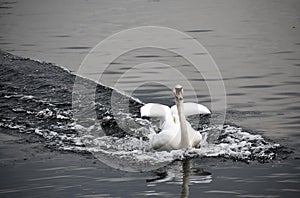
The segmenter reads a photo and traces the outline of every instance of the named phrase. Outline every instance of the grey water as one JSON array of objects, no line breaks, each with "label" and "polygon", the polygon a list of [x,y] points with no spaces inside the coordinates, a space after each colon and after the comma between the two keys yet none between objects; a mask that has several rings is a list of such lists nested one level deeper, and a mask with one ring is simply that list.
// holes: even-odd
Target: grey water
[{"label": "grey water", "polygon": [[[182,31],[199,41],[210,53],[218,65],[226,88],[227,104],[226,123],[240,127],[253,134],[259,134],[269,141],[285,146],[294,153],[288,155],[286,159],[279,159],[263,164],[234,162],[211,158],[197,158],[187,162],[175,162],[164,169],[147,173],[128,173],[112,169],[104,165],[94,165],[83,174],[76,169],[67,171],[71,176],[84,174],[93,179],[65,179],[72,190],[51,191],[54,195],[71,195],[73,190],[79,196],[121,197],[128,196],[187,196],[187,186],[190,197],[213,197],[217,196],[228,197],[260,197],[299,196],[299,131],[300,127],[299,116],[299,81],[300,34],[299,29],[300,5],[299,1],[233,1],[149,1],[103,1],[90,0],[58,1],[16,0],[16,1],[0,1],[0,49],[24,57],[53,63],[65,67],[75,74],[83,59],[95,45],[107,37],[126,29],[147,25],[164,26]],[[184,68],[185,74],[196,87],[199,102],[210,107],[211,100],[205,81],[200,74],[195,72],[187,61],[167,51],[152,49],[135,50],[117,58],[105,73],[102,83],[112,87],[121,75],[134,65],[146,62],[157,62],[169,64],[177,68]],[[15,187],[13,179],[7,181],[2,188],[15,188],[15,193],[24,191],[43,194],[44,192],[38,188],[40,180],[34,179],[40,177],[49,177],[59,173],[50,170],[56,166],[64,166],[64,162],[44,165],[37,161],[36,166],[41,170],[49,168],[50,171],[36,172],[30,182],[26,182],[20,177]],[[159,102],[169,105],[173,103],[169,90],[161,83],[146,83],[134,92],[134,96],[144,102]],[[43,103],[39,112],[42,118],[48,115],[43,109],[49,108],[58,115],[69,117],[68,112],[61,108],[51,109],[47,103]],[[148,82],[144,75],[136,75],[121,82],[129,86],[135,82]],[[57,189],[63,182],[55,177],[51,179],[43,179],[43,185],[52,185],[49,189]],[[157,67],[151,71],[159,76],[162,72],[164,80],[176,83],[174,76],[169,76],[164,72],[165,68]],[[83,180],[86,190],[81,191],[75,188]],[[20,98],[10,90],[2,96]],[[26,110],[33,111],[35,104],[28,109],[15,109],[14,113]],[[48,123],[36,122],[33,127],[48,125]],[[46,99],[41,95],[30,92],[35,98]],[[48,70],[48,75],[56,76],[56,71]],[[2,190],[1,194],[9,196],[9,191]],[[65,104],[56,95],[57,103]],[[79,169],[88,165],[80,162]],[[72,85],[65,86],[61,85],[61,90]],[[48,137],[49,133],[44,133],[41,129],[41,133]],[[44,94],[52,88],[46,88]],[[71,162],[73,159],[64,159]],[[92,174],[96,173],[102,178]],[[58,181],[58,186],[53,185]],[[9,116],[3,117],[8,120]],[[4,104],[1,108],[6,108]],[[59,123],[64,127],[64,123]],[[4,173],[9,177],[9,173]]]}]

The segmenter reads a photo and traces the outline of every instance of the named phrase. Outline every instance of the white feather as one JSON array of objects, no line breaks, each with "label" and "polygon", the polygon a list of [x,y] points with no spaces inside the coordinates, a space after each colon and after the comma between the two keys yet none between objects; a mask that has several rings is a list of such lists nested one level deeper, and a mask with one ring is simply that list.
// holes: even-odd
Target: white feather
[{"label": "white feather", "polygon": [[171,111],[169,107],[165,105],[154,103],[149,103],[141,107],[141,116],[154,117],[167,117],[165,116],[171,115]]},{"label": "white feather", "polygon": [[[187,116],[195,115],[200,114],[211,114],[210,110],[206,107],[203,105],[195,103],[183,103],[184,105],[184,115]],[[178,113],[178,111],[176,105],[173,105],[171,108],[171,110],[173,115],[177,115]]]},{"label": "white feather", "polygon": [[[149,103],[141,107],[141,116],[156,117],[160,119],[162,124],[161,125],[162,130],[159,134],[154,134],[150,139],[150,143],[153,149],[160,150],[169,150],[178,149],[182,148],[180,144],[181,136],[181,131],[177,108],[175,104],[171,109],[168,106],[155,103]],[[198,114],[208,114],[211,112],[204,106],[199,104],[193,103],[184,103],[184,112],[185,116],[193,115]],[[201,134],[197,131],[193,129],[188,121],[186,121],[187,129],[188,136],[190,141],[189,144],[192,148],[193,147],[197,146],[200,142],[202,138]]]}]

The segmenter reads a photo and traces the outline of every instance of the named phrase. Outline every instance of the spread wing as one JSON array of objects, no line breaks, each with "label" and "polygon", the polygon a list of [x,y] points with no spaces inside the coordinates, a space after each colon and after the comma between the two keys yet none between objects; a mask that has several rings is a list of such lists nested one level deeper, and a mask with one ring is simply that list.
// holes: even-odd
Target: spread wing
[{"label": "spread wing", "polygon": [[141,114],[141,116],[154,117],[164,117],[170,114],[171,116],[171,110],[168,106],[160,104],[154,103],[149,103],[140,108]]},{"label": "spread wing", "polygon": [[[203,105],[195,103],[183,103],[184,105],[184,115],[187,116],[201,114],[211,114],[210,110],[206,107]],[[176,104],[175,106],[174,104],[171,108],[172,114],[174,115],[178,115],[178,112]]]}]

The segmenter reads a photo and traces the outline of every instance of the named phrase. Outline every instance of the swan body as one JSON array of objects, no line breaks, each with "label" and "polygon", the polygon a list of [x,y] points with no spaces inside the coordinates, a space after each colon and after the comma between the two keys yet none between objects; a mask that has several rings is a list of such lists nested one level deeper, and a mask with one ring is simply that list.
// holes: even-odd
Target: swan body
[{"label": "swan body", "polygon": [[[150,139],[150,143],[152,148],[156,150],[173,150],[185,148],[189,148],[197,146],[200,142],[202,138],[201,134],[197,131],[193,129],[190,123],[186,120],[186,116],[194,115],[199,114],[210,114],[208,108],[200,104],[192,103],[183,103],[182,92],[182,87],[176,85],[174,93],[176,101],[176,105],[172,106],[171,108],[165,105],[154,103],[149,103],[141,107],[141,116],[156,117],[160,119],[160,124],[161,132],[153,135]],[[176,87],[179,89],[177,91]]]}]

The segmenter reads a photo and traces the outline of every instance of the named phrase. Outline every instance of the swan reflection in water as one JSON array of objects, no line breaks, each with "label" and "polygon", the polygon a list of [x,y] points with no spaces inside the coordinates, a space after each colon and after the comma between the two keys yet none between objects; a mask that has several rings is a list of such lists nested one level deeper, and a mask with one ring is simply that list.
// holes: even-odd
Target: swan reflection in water
[{"label": "swan reflection in water", "polygon": [[190,161],[186,160],[187,161],[183,161],[182,164],[183,175],[182,180],[183,184],[182,182],[182,188],[181,197],[184,198],[189,196],[189,185],[190,169]]},{"label": "swan reflection in water", "polygon": [[192,167],[191,165],[191,161],[188,159],[181,162],[182,166],[181,165],[181,170],[174,168],[173,168],[169,170],[162,171],[158,171],[155,173],[156,177],[149,179],[145,180],[148,182],[148,186],[156,186],[156,184],[161,183],[180,185],[182,186],[181,197],[184,198],[189,197],[189,186],[191,185],[200,184],[211,183],[212,181],[212,174],[209,172],[205,171],[201,168]]}]

